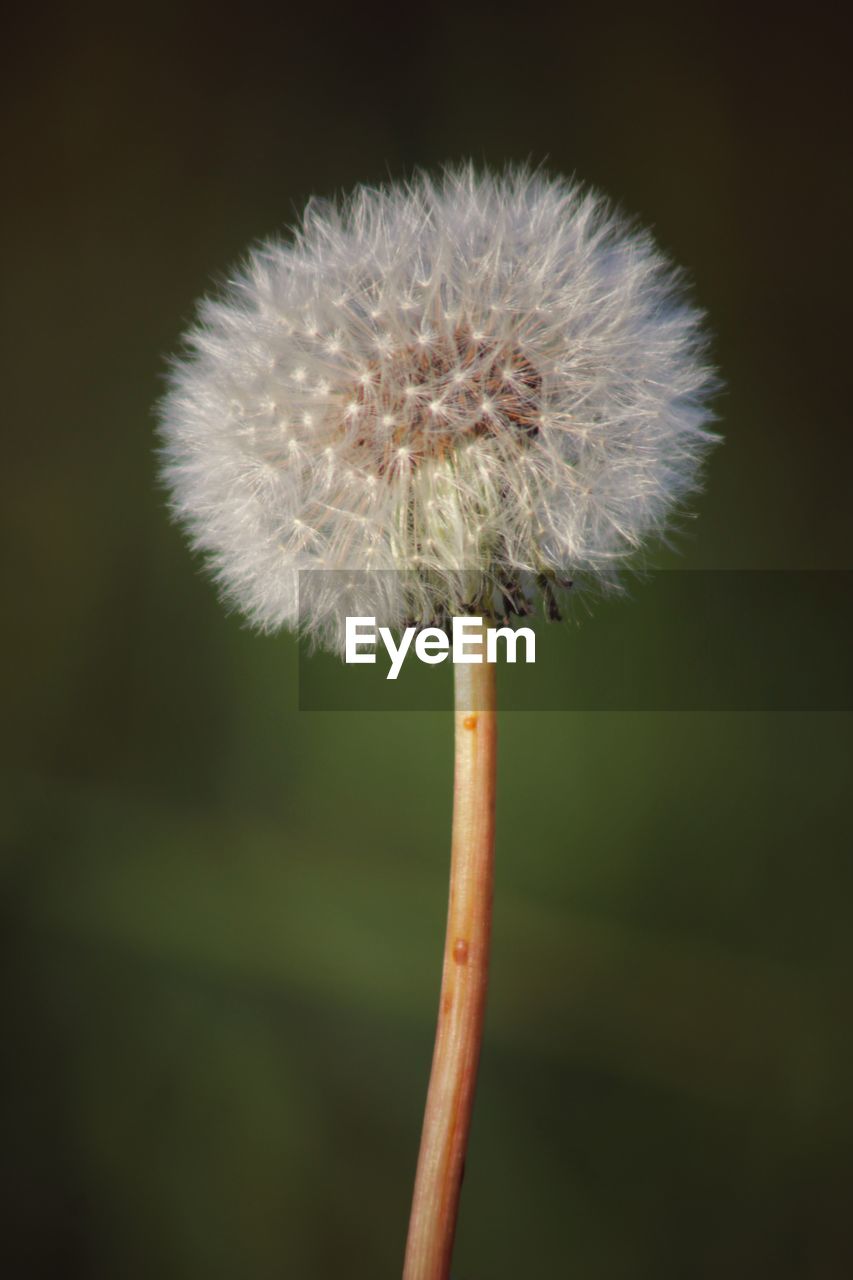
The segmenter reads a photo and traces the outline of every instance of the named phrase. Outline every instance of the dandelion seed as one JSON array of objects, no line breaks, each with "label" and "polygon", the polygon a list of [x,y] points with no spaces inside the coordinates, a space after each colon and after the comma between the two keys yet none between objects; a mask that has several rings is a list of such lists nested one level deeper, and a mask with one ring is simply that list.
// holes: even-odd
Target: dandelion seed
[{"label": "dandelion seed", "polygon": [[[173,368],[172,389],[162,407],[165,471],[177,513],[210,561],[225,594],[264,630],[296,625],[296,574],[314,568],[361,569],[368,562],[407,571],[416,562],[418,541],[465,546],[478,589],[448,566],[432,565],[428,578],[373,592],[365,579],[357,610],[393,628],[410,616],[453,615],[526,569],[556,579],[604,575],[651,536],[663,533],[674,510],[697,486],[701,462],[710,444],[708,397],[716,383],[706,361],[699,314],[680,293],[675,272],[645,232],[630,229],[601,197],[569,182],[524,172],[479,176],[465,168],[403,186],[358,190],[341,209],[312,207],[293,239],[257,250],[242,277],[189,335],[187,355]],[[301,450],[275,488],[257,488],[240,429],[270,403],[280,404],[293,423]],[[294,548],[292,561],[269,558],[267,537],[297,513],[318,531],[317,543]],[[351,471],[377,482],[376,516],[367,528],[340,538],[336,527],[353,515],[360,491],[342,478]],[[301,621],[320,643],[342,648],[341,612],[329,602]],[[305,316],[302,333],[266,323],[269,290],[290,313]],[[430,518],[426,506],[451,456],[456,493]],[[396,315],[394,327],[371,333],[364,325],[361,298],[382,292],[384,306],[372,305],[369,316]],[[329,492],[328,449],[340,463],[340,493]],[[397,464],[388,460],[388,431],[399,431]],[[441,294],[455,301],[445,315],[432,304]],[[258,431],[253,448],[262,456],[269,441]],[[427,518],[453,523],[451,528],[424,527]],[[317,388],[309,407],[304,398],[308,385]],[[270,367],[259,376],[256,354]],[[339,562],[324,552],[338,546]],[[595,450],[584,447],[594,430]]]}]

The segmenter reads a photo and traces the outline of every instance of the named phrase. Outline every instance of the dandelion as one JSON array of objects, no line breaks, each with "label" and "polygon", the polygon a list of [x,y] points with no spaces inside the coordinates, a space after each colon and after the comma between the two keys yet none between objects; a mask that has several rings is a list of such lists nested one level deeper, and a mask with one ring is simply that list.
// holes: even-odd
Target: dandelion
[{"label": "dandelion", "polygon": [[[443,624],[452,616],[525,614],[541,602],[549,616],[558,616],[558,595],[578,574],[599,583],[667,525],[698,484],[701,463],[712,441],[708,401],[716,381],[706,361],[700,313],[684,299],[679,275],[645,232],[627,223],[602,197],[576,184],[523,170],[483,176],[466,167],[405,185],[360,189],[341,206],[311,201],[294,236],[258,247],[221,297],[204,301],[162,407],[164,472],[176,514],[208,561],[226,599],[261,629],[296,628],[319,644],[342,651],[346,614],[375,616],[380,625]],[[405,1280],[436,1280],[448,1273],[482,1026],[490,920],[496,732],[493,667],[456,668],[456,776],[450,905],[438,1029],[406,1258]],[[346,571],[347,591],[342,593],[336,571]]]},{"label": "dandelion", "polygon": [[[322,644],[341,649],[344,617],[335,581],[303,571],[359,570],[359,590],[348,612],[375,615],[387,627],[492,609],[507,599],[527,603],[579,574],[601,579],[651,535],[662,531],[674,507],[691,491],[709,441],[707,396],[711,386],[697,312],[680,297],[677,276],[645,232],[630,230],[601,198],[572,184],[522,172],[483,178],[467,168],[409,186],[359,190],[342,208],[311,202],[293,240],[257,248],[222,298],[204,302],[185,358],[176,364],[163,412],[166,468],[175,510],[207,557],[226,598],[264,630],[298,626]],[[312,594],[299,610],[299,573]]]}]

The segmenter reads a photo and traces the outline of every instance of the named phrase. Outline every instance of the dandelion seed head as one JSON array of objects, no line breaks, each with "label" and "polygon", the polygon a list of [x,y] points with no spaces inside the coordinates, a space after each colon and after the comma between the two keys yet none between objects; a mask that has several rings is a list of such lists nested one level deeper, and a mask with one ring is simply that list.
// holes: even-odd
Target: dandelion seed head
[{"label": "dandelion seed head", "polygon": [[222,298],[204,301],[161,408],[164,472],[176,513],[206,556],[226,597],[264,630],[301,625],[321,643],[342,648],[344,619],[340,591],[317,589],[297,613],[297,585],[301,571],[335,569],[353,575],[345,612],[372,615],[388,627],[472,611],[526,576],[549,583],[580,575],[603,578],[649,539],[665,532],[673,513],[698,486],[701,464],[711,443],[709,398],[717,383],[706,360],[700,313],[684,298],[678,275],[647,233],[630,227],[600,195],[576,184],[523,170],[481,176],[468,166],[404,185],[359,189],[342,205],[310,203],[293,237],[258,247]]}]

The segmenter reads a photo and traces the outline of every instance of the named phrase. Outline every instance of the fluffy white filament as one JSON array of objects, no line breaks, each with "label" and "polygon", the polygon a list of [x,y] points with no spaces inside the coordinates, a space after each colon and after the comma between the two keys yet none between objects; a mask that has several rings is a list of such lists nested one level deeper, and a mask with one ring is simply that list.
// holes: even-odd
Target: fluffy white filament
[{"label": "fluffy white filament", "polygon": [[177,514],[209,561],[226,596],[263,629],[299,625],[321,643],[341,648],[345,614],[373,615],[387,627],[502,606],[522,611],[532,583],[552,602],[552,587],[577,574],[603,576],[651,535],[662,532],[671,511],[697,484],[699,466],[713,435],[706,429],[714,378],[704,358],[699,313],[681,297],[678,276],[647,233],[630,228],[600,196],[566,181],[524,171],[482,176],[467,167],[405,185],[359,190],[341,207],[311,202],[293,239],[256,248],[222,298],[204,301],[162,407],[165,473]]}]

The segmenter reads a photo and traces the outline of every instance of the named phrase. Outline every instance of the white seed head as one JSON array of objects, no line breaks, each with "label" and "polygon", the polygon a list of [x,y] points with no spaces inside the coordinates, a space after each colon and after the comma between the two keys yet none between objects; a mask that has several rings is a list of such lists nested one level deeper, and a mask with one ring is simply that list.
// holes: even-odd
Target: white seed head
[{"label": "white seed head", "polygon": [[[176,513],[207,557],[227,598],[263,629],[300,625],[321,643],[341,648],[345,614],[371,615],[392,628],[413,617],[425,623],[523,593],[523,580],[549,585],[577,575],[604,577],[650,536],[662,533],[673,510],[697,486],[700,464],[712,441],[708,400],[717,383],[704,357],[701,314],[683,299],[678,275],[645,232],[630,228],[602,197],[567,181],[521,171],[483,176],[466,167],[404,185],[359,189],[341,207],[311,201],[293,238],[257,248],[222,298],[204,300],[162,406],[164,470]],[[315,581],[307,603],[296,603],[299,579]],[[326,574],[301,574],[311,570],[346,570],[346,588]]]}]

